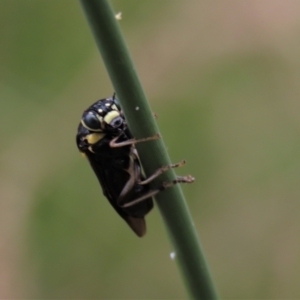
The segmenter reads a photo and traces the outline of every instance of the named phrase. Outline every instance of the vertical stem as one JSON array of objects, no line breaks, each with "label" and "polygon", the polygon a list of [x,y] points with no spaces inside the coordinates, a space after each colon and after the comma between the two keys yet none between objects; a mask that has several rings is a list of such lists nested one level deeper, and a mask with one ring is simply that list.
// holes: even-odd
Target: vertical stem
[{"label": "vertical stem", "polygon": [[[93,33],[100,52],[121,106],[123,110],[131,132],[136,138],[151,136],[159,132],[135,69],[133,63],[110,4],[107,0],[80,0]],[[157,195],[156,200],[170,237],[176,255],[176,259],[191,299],[217,299],[217,294],[212,281],[193,223],[180,186],[177,185]],[[138,144],[137,146],[146,175],[149,175],[161,166],[170,164],[170,160],[167,153],[165,146],[162,140],[158,140],[150,142]],[[171,181],[175,179],[175,174],[172,169],[159,177],[159,182],[166,181]]]}]

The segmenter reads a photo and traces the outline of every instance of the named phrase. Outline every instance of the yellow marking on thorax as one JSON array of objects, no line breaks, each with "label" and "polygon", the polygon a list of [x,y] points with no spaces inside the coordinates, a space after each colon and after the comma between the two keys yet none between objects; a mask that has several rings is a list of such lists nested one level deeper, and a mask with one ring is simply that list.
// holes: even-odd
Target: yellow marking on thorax
[{"label": "yellow marking on thorax", "polygon": [[88,149],[90,152],[95,153],[92,148],[92,146],[89,146]]},{"label": "yellow marking on thorax", "polygon": [[86,136],[85,135],[85,139],[89,142],[88,143],[92,145],[96,143],[100,140],[106,135],[104,134],[97,133],[93,133],[91,134],[90,134]]},{"label": "yellow marking on thorax", "polygon": [[110,124],[112,120],[120,115],[121,114],[117,111],[113,111],[115,110],[108,112],[104,118],[104,121],[108,124]]}]

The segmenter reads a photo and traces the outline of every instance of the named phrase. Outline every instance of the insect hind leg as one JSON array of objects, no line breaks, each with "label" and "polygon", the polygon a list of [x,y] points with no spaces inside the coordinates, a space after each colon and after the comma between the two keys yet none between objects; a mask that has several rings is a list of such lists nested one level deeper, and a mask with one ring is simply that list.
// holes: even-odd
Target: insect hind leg
[{"label": "insect hind leg", "polygon": [[189,175],[185,176],[177,176],[176,179],[170,182],[165,182],[158,188],[160,192],[161,191],[162,191],[179,183],[192,183],[196,180],[195,179],[193,176]]},{"label": "insect hind leg", "polygon": [[[190,183],[194,182],[195,178],[190,175],[186,176],[177,176],[176,179],[170,182],[164,182],[157,188],[153,190],[148,191],[147,193],[132,201],[121,206],[124,207],[124,208],[133,206],[145,200],[154,196],[160,192],[165,190],[179,183]],[[156,178],[158,176],[157,174]]]}]

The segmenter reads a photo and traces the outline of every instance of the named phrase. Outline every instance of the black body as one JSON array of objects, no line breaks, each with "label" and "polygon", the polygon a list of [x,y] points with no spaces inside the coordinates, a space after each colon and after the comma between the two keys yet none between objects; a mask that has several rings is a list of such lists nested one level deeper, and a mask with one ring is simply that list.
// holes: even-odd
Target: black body
[{"label": "black body", "polygon": [[[102,187],[103,193],[117,212],[128,224],[138,236],[143,236],[146,231],[146,227],[144,217],[153,208],[153,201],[151,197],[147,198],[140,202],[128,207],[122,206],[146,195],[150,191],[149,184],[140,185],[139,182],[145,179],[142,174],[140,162],[134,144],[126,145],[121,144],[133,138],[127,127],[125,120],[115,97],[100,100],[89,107],[83,114],[76,138],[78,148],[88,159]],[[116,139],[115,144],[110,146],[112,139]]]}]

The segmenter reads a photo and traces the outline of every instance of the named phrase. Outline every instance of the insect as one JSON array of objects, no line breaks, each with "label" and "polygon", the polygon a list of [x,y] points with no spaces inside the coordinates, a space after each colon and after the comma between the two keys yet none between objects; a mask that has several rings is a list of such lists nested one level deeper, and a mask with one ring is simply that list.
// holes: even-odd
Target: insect
[{"label": "insect", "polygon": [[147,178],[143,175],[138,153],[134,144],[158,139],[160,135],[141,139],[134,139],[129,130],[123,114],[115,96],[100,100],[91,105],[88,109],[84,111],[78,129],[76,140],[78,149],[88,160],[97,177],[99,182],[102,187],[103,193],[117,212],[127,223],[136,234],[141,238],[146,232],[146,226],[145,217],[153,207],[153,202],[152,197],[158,193],[175,184],[182,182],[189,183],[195,181],[192,176],[178,177],[174,181],[162,184],[158,187],[154,189],[150,188],[150,182],[161,174],[170,169],[184,165],[185,161],[160,168],[153,174]]}]

